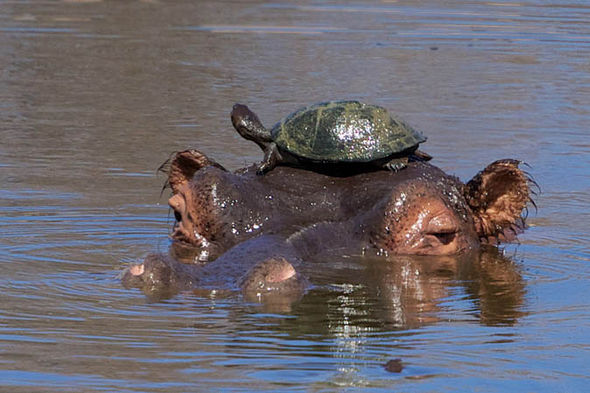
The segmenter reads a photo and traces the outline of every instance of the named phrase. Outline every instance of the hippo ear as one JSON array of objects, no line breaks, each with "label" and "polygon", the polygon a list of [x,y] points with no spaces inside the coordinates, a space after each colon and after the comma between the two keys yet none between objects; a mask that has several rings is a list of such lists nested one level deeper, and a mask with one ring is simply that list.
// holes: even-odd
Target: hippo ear
[{"label": "hippo ear", "polygon": [[530,203],[535,206],[531,196],[532,192],[531,185],[536,185],[533,179],[524,171],[519,168],[520,161],[509,159],[495,161],[489,165],[464,186],[464,195],[468,204],[473,212],[476,229],[482,242],[495,244],[504,241],[510,241],[515,239],[517,234],[521,232],[525,227],[526,214],[528,213],[527,204]]},{"label": "hippo ear", "polygon": [[166,173],[168,178],[163,187],[162,191],[169,186],[175,194],[179,187],[191,180],[195,173],[199,170],[205,167],[213,166],[225,171],[226,169],[216,162],[210,159],[204,154],[197,150],[191,149],[176,153],[159,167],[158,171]]}]

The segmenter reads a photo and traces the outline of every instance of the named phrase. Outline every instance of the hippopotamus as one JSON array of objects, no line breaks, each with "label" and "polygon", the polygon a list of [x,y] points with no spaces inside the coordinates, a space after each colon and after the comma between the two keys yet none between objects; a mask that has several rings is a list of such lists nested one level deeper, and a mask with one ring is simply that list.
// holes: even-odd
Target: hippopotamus
[{"label": "hippopotamus", "polygon": [[151,254],[140,264],[131,266],[123,274],[123,284],[140,287],[147,291],[177,291],[187,289],[241,291],[248,298],[273,300],[282,297],[297,299],[313,282],[313,274],[337,255],[380,257],[387,264],[395,256],[447,256],[460,255],[478,250],[482,245],[513,241],[524,228],[529,203],[535,205],[532,200],[534,180],[520,167],[521,162],[513,159],[502,159],[489,164],[466,183],[425,161],[409,162],[404,170],[396,172],[379,170],[340,174],[326,174],[288,166],[277,167],[263,176],[256,176],[256,165],[231,172],[198,150],[191,149],[176,153],[166,166],[167,182],[173,193],[168,202],[174,213],[175,224],[171,234],[172,246],[169,255]]}]

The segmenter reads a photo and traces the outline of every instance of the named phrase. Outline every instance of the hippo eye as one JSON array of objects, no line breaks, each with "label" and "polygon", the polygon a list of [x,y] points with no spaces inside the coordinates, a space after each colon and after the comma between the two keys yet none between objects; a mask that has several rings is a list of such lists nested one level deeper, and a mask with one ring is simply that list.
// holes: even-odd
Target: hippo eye
[{"label": "hippo eye", "polygon": [[430,234],[432,235],[436,238],[444,245],[450,244],[454,239],[457,233],[455,232],[444,232],[440,233],[434,233]]},{"label": "hippo eye", "polygon": [[435,216],[430,219],[425,229],[424,233],[435,238],[443,245],[447,245],[453,242],[459,230],[455,220],[449,215],[444,213]]}]

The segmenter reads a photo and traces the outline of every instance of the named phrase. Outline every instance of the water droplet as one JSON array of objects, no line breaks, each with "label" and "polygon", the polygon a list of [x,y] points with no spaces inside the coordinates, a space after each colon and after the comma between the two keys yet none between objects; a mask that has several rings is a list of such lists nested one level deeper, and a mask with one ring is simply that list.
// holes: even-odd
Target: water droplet
[{"label": "water droplet", "polygon": [[208,261],[209,255],[209,251],[207,250],[202,250],[199,255],[198,257],[198,261],[203,262],[204,262]]}]

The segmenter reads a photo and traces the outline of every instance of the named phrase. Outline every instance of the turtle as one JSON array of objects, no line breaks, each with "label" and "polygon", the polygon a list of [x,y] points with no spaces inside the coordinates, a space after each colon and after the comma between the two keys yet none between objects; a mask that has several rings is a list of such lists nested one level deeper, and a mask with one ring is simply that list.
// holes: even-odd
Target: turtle
[{"label": "turtle", "polygon": [[233,126],[242,137],[256,143],[264,152],[264,158],[258,167],[256,173],[262,175],[273,169],[277,165],[287,165],[315,169],[328,167],[369,168],[381,167],[396,172],[404,168],[410,160],[423,161],[431,160],[431,156],[417,149],[419,144],[425,142],[427,138],[382,107],[351,100],[322,102],[301,108],[281,120],[269,131],[262,124],[257,115],[245,105],[237,103],[232,107],[231,118]]}]

